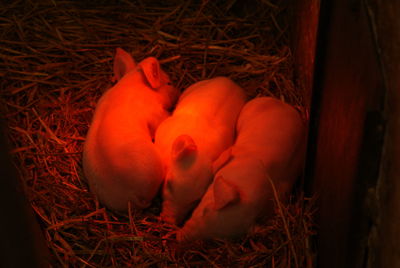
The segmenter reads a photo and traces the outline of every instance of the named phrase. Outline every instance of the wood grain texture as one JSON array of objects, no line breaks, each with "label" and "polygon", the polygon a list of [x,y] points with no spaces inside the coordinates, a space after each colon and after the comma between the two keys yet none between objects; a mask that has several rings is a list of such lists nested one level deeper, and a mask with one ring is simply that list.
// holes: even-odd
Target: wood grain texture
[{"label": "wood grain texture", "polygon": [[381,146],[382,126],[381,114],[384,90],[379,62],[377,57],[373,39],[365,9],[361,0],[350,1],[322,1],[321,7],[315,76],[313,95],[311,126],[309,141],[310,145],[309,163],[314,163],[313,167],[309,167],[308,175],[313,178],[313,191],[319,195],[319,211],[318,215],[319,233],[318,239],[319,267],[363,267],[366,255],[370,216],[365,202],[368,189],[373,188],[377,180]]},{"label": "wood grain texture", "polygon": [[385,79],[386,93],[384,115],[386,122],[386,132],[384,140],[383,152],[379,179],[374,197],[376,202],[374,215],[369,240],[369,246],[368,267],[399,267],[400,263],[400,249],[399,245],[400,237],[400,127],[400,27],[400,1],[394,1],[371,0],[364,2],[370,19],[371,27],[375,35],[376,46],[380,58],[383,75]]}]

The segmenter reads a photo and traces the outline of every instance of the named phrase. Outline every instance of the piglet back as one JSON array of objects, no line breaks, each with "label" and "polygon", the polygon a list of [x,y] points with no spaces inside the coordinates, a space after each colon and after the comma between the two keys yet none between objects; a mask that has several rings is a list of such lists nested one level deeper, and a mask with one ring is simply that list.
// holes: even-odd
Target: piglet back
[{"label": "piglet back", "polygon": [[270,173],[269,175],[280,180],[287,178],[291,182],[303,165],[305,152],[306,139],[305,124],[302,120],[299,112],[290,105],[286,104],[279,100],[269,97],[260,97],[248,102],[243,108],[239,116],[237,126],[237,146],[236,150],[243,150],[259,157]]},{"label": "piglet back", "polygon": [[91,190],[105,206],[113,210],[126,211],[130,201],[133,208],[142,209],[150,205],[151,201],[158,191],[163,181],[162,162],[158,151],[152,141],[155,129],[169,114],[167,110],[176,98],[176,89],[170,85],[168,76],[162,70],[157,59],[150,57],[136,64],[132,57],[122,49],[117,48],[114,63],[114,78],[118,83],[105,92],[97,104],[92,123],[90,127],[85,141],[83,155],[83,169]]}]

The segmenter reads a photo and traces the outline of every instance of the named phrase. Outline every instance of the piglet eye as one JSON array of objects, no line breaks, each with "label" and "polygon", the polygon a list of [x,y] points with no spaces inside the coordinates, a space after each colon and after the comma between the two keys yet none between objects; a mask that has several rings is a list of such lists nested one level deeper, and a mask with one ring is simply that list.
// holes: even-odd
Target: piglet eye
[{"label": "piglet eye", "polygon": [[190,203],[194,206],[196,206],[200,203],[201,199],[199,198]]},{"label": "piglet eye", "polygon": [[204,216],[208,214],[210,209],[207,205],[206,207],[204,207],[201,214],[203,215],[201,216]]}]

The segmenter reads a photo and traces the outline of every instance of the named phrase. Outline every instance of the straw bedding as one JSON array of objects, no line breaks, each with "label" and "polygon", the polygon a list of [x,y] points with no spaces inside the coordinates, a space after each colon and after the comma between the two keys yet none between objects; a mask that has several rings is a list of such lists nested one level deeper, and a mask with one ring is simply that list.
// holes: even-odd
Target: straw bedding
[{"label": "straw bedding", "polygon": [[313,219],[313,201],[297,191],[288,205],[279,204],[276,215],[242,239],[233,241],[217,240],[178,246],[174,239],[174,227],[159,222],[160,198],[156,199],[152,207],[143,212],[130,211],[128,215],[119,215],[106,209],[91,195],[83,178],[81,161],[82,147],[97,100],[112,84],[112,61],[116,47],[122,47],[131,53],[137,61],[149,56],[158,57],[180,91],[198,80],[221,75],[230,77],[245,89],[249,96],[270,95],[302,108],[302,92],[293,85],[291,55],[287,44],[289,24],[285,2],[261,0],[246,4],[242,1],[92,1],[89,5],[82,1],[49,1],[20,0],[4,4],[0,9],[0,43],[1,105],[12,147],[11,153],[27,196],[44,233],[51,253],[53,267],[127,267],[131,266],[178,267],[313,267],[314,254],[311,243],[315,230]]}]

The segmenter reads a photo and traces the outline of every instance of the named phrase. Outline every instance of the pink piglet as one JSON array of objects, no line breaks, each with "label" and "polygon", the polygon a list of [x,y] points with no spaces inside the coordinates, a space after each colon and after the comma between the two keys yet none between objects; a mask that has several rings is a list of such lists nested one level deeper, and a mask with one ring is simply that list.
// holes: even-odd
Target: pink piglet
[{"label": "pink piglet", "polygon": [[137,64],[129,54],[122,49],[117,48],[114,63],[114,78],[119,81],[101,97],[96,107],[92,122],[85,141],[83,153],[83,169],[91,191],[98,197],[99,201],[111,209],[119,211],[127,211],[128,202],[132,202],[133,207],[140,209],[147,208],[163,183],[163,165],[160,155],[153,142],[155,130],[162,121],[169,116],[168,110],[173,106],[178,96],[178,91],[171,85],[168,77],[161,68],[157,59],[152,57],[147,58]]},{"label": "pink piglet", "polygon": [[235,127],[238,115],[246,100],[246,96],[242,88],[226,77],[217,77],[212,79],[198,82],[186,89],[179,98],[176,108],[172,115],[160,125],[156,133],[155,143],[160,150],[165,163],[165,182],[163,188],[162,218],[166,221],[177,225],[181,224],[191,211],[198,203],[212,181],[212,164],[224,150],[233,144],[235,133]]},{"label": "pink piglet", "polygon": [[215,178],[199,204],[193,212],[191,217],[177,234],[177,239],[181,241],[218,238],[235,238],[248,232],[260,217],[269,215],[273,212],[274,196],[272,185],[276,188],[279,198],[283,200],[290,191],[302,168],[305,151],[305,126],[298,112],[290,106],[276,99],[268,97],[261,97],[249,101],[240,113],[237,125],[237,137],[233,146],[224,152],[214,164]]}]

